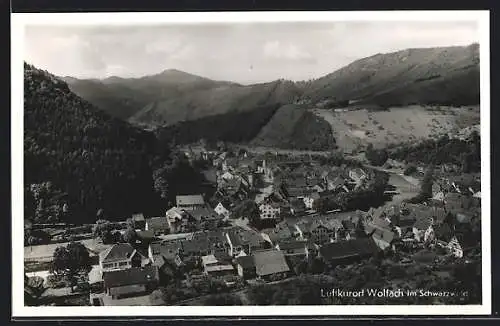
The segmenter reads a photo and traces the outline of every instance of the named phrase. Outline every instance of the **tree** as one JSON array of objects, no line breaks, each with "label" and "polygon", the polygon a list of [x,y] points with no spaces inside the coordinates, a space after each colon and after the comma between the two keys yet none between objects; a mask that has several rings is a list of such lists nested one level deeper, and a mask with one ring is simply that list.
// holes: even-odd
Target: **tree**
[{"label": "tree", "polygon": [[137,239],[138,239],[136,231],[131,227],[128,227],[124,233],[123,236],[123,240],[131,244],[135,244]]},{"label": "tree", "polygon": [[433,170],[434,170],[432,166],[429,166],[426,170],[421,185],[421,189],[420,193],[423,200],[426,200],[432,197],[432,188],[434,180],[433,174]]},{"label": "tree", "polygon": [[95,238],[99,238],[104,242],[102,243],[107,243],[105,239],[109,241],[111,233],[111,232],[113,228],[110,222],[106,220],[98,220],[94,226],[93,231],[93,237]]},{"label": "tree", "polygon": [[53,255],[53,260],[51,269],[54,274],[63,276],[69,285],[72,291],[77,282],[77,278],[80,273],[88,273],[91,268],[91,264],[88,250],[81,242],[71,242],[65,247],[57,247]]},{"label": "tree", "polygon": [[413,174],[417,172],[417,167],[413,164],[408,164],[405,169],[403,173],[408,176]]},{"label": "tree", "polygon": [[245,200],[237,206],[235,208],[233,214],[234,217],[248,218],[250,224],[254,226],[258,226],[260,222],[260,211],[257,205],[254,201],[250,200]]},{"label": "tree", "polygon": [[368,144],[367,148],[365,152],[365,155],[370,164],[377,166],[381,166],[386,162],[389,157],[388,153],[386,149],[380,149],[378,150],[374,149],[372,144]]},{"label": "tree", "polygon": [[355,234],[356,238],[359,238],[366,237],[365,227],[363,219],[359,218],[356,224]]}]

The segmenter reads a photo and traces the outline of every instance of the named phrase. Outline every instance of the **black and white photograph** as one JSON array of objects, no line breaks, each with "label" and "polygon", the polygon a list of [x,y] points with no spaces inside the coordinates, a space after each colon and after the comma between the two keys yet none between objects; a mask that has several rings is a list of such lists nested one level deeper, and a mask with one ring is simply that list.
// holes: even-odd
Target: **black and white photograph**
[{"label": "black and white photograph", "polygon": [[84,315],[286,315],[483,314],[491,310],[489,116],[489,13],[484,11],[394,12],[141,13],[13,14],[12,98],[13,198],[13,310],[23,316]]}]

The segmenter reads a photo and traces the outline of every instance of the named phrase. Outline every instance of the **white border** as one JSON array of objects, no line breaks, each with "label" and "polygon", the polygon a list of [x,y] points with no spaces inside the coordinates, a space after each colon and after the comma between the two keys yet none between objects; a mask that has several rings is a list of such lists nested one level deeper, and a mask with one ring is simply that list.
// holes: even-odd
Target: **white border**
[{"label": "white border", "polygon": [[[98,316],[250,316],[254,315],[269,316],[290,316],[319,315],[324,316],[347,315],[365,316],[370,315],[482,315],[491,314],[491,303],[490,196],[490,97],[489,74],[490,69],[489,52],[489,11],[360,11],[358,12],[261,12],[145,13],[27,13],[11,15],[11,78],[12,112],[11,116],[12,132],[12,231],[13,244],[12,279],[12,313],[13,317]],[[317,22],[319,21],[473,21],[479,24],[480,35],[481,145],[482,245],[482,268],[483,304],[463,306],[406,306],[397,305],[383,306],[281,306],[193,307],[183,306],[153,307],[149,306],[133,307],[25,307],[24,302],[23,224],[23,74],[23,63],[24,27],[29,24],[48,25],[137,25],[199,23],[300,22]]]}]

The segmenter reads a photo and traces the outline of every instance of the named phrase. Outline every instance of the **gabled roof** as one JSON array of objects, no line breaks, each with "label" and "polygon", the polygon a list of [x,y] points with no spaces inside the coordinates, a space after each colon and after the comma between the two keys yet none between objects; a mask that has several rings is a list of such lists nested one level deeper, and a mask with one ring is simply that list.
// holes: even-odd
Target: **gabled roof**
[{"label": "gabled roof", "polygon": [[451,240],[454,236],[454,233],[450,226],[446,223],[444,223],[442,224],[436,228],[435,233],[437,240],[443,241],[447,243],[451,241]]},{"label": "gabled roof", "polygon": [[176,196],[176,200],[177,206],[181,206],[200,205],[204,205],[205,203],[202,195],[200,194],[196,194],[198,195],[180,195]]},{"label": "gabled roof", "polygon": [[252,256],[240,256],[235,259],[236,264],[240,265],[245,269],[254,268],[255,266],[254,257]]},{"label": "gabled roof", "polygon": [[379,252],[379,248],[371,237],[369,238],[363,238],[333,243],[328,243],[320,247],[319,251],[322,257],[327,260],[344,258],[351,257],[368,255],[372,255]]},{"label": "gabled roof", "polygon": [[99,254],[100,260],[101,262],[105,263],[129,259],[135,251],[135,250],[130,244],[126,243],[119,243],[110,247],[104,251]]},{"label": "gabled roof", "polygon": [[303,241],[294,240],[290,241],[287,241],[281,242],[277,245],[279,245],[279,250],[284,250],[301,249],[305,249],[307,246],[307,241]]},{"label": "gabled roof", "polygon": [[132,216],[132,220],[135,221],[144,221],[145,219],[143,214],[141,213],[137,213],[139,214],[133,214]]},{"label": "gabled roof", "polygon": [[218,218],[219,215],[212,209],[203,207],[204,208],[197,208],[193,210],[188,212],[189,215],[195,219],[195,220],[200,221],[203,219],[213,219]]},{"label": "gabled roof", "polygon": [[305,204],[303,200],[297,199],[296,200],[295,198],[290,200],[290,204],[291,208],[295,209],[296,210],[304,209],[305,211]]},{"label": "gabled roof", "polygon": [[374,230],[378,229],[389,230],[391,229],[390,222],[385,219],[381,218],[377,218],[370,221],[368,222],[365,227],[365,233],[367,234],[371,234]]},{"label": "gabled roof", "polygon": [[240,227],[235,227],[228,230],[227,234],[233,246],[248,245],[258,246],[261,243],[265,241],[259,233],[244,229]]},{"label": "gabled roof", "polygon": [[427,230],[433,223],[433,219],[430,217],[422,217],[418,219],[417,219],[414,225],[412,226],[418,230]]},{"label": "gabled roof", "polygon": [[148,226],[148,230],[157,231],[163,231],[168,230],[170,229],[167,218],[165,216],[161,216],[159,217],[153,217],[149,219],[146,220],[147,226]]},{"label": "gabled roof", "polygon": [[145,284],[158,281],[159,277],[158,268],[155,266],[148,266],[144,267],[136,267],[130,268],[123,270],[111,271],[103,273],[103,278],[106,289],[107,288],[126,286],[133,285]]},{"label": "gabled roof", "polygon": [[282,251],[271,249],[269,250],[257,251],[253,254],[256,270],[257,275],[261,276],[265,276],[274,274],[278,273],[282,273],[290,271],[289,266],[287,265],[285,257]]},{"label": "gabled roof", "polygon": [[160,255],[167,260],[174,260],[179,251],[182,247],[182,243],[179,241],[168,241],[170,242],[158,243],[153,243],[150,245],[151,249],[153,255]]},{"label": "gabled roof", "polygon": [[379,240],[386,241],[384,242],[390,243],[394,240],[398,238],[398,234],[395,232],[391,230],[387,229],[375,229],[372,235],[373,238]]},{"label": "gabled roof", "polygon": [[321,198],[319,193],[317,191],[313,191],[313,192],[309,194],[309,197],[314,200],[320,199]]},{"label": "gabled roof", "polygon": [[138,230],[140,231],[136,231],[136,233],[139,239],[153,239],[155,235],[153,234],[155,233],[150,230]]}]

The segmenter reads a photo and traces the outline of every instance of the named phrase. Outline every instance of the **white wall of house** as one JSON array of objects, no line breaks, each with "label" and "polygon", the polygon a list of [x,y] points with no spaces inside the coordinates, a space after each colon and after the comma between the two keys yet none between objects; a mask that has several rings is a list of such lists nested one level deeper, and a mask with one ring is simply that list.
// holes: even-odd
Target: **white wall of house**
[{"label": "white wall of house", "polygon": [[280,207],[274,207],[271,205],[267,204],[263,204],[259,206],[260,214],[261,219],[275,219],[279,218],[280,212]]}]

